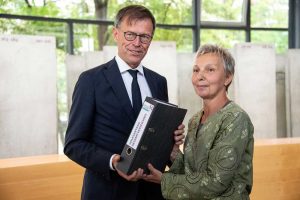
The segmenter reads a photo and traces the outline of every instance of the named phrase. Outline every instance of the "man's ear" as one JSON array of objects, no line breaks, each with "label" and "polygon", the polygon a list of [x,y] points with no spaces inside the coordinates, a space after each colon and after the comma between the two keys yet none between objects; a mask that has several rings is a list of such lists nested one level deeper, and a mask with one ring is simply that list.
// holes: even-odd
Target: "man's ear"
[{"label": "man's ear", "polygon": [[116,27],[113,27],[112,31],[113,33],[114,41],[117,42],[118,40],[119,34],[118,36],[118,31]]}]

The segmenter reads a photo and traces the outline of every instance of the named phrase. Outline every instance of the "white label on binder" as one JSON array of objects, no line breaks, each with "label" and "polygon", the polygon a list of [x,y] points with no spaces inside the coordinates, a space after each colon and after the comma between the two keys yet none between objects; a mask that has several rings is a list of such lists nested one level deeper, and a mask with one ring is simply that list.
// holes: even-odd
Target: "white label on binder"
[{"label": "white label on binder", "polygon": [[151,103],[145,101],[143,104],[143,105],[136,121],[134,125],[130,135],[127,141],[127,145],[131,147],[136,150],[137,148],[144,131],[148,121],[150,117],[154,107],[154,105],[150,104]]}]

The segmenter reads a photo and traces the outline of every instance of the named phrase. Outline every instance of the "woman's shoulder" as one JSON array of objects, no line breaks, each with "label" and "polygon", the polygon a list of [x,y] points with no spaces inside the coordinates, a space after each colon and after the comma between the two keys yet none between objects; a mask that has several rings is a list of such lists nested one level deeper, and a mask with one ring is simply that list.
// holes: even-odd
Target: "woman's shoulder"
[{"label": "woman's shoulder", "polygon": [[226,124],[231,124],[236,123],[240,124],[241,122],[246,123],[251,126],[253,126],[249,115],[248,114],[243,108],[236,103],[232,101],[229,104],[221,110],[220,115],[221,118],[223,123]]},{"label": "woman's shoulder", "polygon": [[189,124],[199,123],[199,121],[202,115],[203,111],[204,110],[201,110],[199,111],[193,115],[192,116],[189,120]]},{"label": "woman's shoulder", "polygon": [[222,109],[220,113],[222,115],[231,115],[235,117],[245,117],[250,119],[250,118],[247,112],[240,106],[236,103],[232,101]]},{"label": "woman's shoulder", "polygon": [[190,131],[198,128],[200,121],[200,119],[202,115],[202,111],[203,110],[199,111],[196,113],[190,118],[189,117],[188,126],[188,131]]}]

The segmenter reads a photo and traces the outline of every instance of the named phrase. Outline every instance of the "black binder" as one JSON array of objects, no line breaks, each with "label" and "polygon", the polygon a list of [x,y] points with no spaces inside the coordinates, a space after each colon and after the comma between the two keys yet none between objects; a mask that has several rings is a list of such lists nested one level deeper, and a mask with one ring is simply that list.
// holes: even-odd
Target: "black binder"
[{"label": "black binder", "polygon": [[140,112],[121,154],[121,159],[116,168],[127,174],[131,174],[135,170],[139,168],[144,169],[144,173],[150,173],[146,164],[150,163],[157,169],[163,172],[170,158],[170,154],[174,144],[174,132],[182,122],[187,111],[188,110],[180,108],[176,105],[159,100],[150,97],[146,97]]}]

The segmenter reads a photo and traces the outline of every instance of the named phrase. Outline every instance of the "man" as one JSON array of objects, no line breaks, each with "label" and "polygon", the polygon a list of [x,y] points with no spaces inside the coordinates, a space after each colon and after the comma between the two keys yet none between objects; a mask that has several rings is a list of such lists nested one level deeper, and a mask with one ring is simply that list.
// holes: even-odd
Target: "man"
[{"label": "man", "polygon": [[[142,6],[133,5],[121,9],[117,14],[113,31],[113,35],[118,47],[118,55],[110,61],[100,66],[82,73],[75,87],[66,138],[64,152],[71,159],[82,166],[86,168],[83,184],[82,193],[82,199],[87,200],[95,200],[99,199],[108,200],[156,200],[163,199],[161,194],[160,185],[146,182],[141,179],[144,171],[140,169],[127,176],[114,168],[120,159],[120,154],[125,144],[133,126],[137,115],[134,109],[135,105],[136,92],[132,92],[131,84],[133,83],[134,78],[128,70],[137,70],[137,81],[139,86],[140,98],[144,99],[148,96],[167,101],[168,99],[166,78],[142,66],[141,61],[146,54],[154,33],[155,27],[155,19],[149,10]],[[175,141],[174,150],[178,150],[178,145],[182,143],[184,128],[182,124],[174,133],[174,137]]]}]

